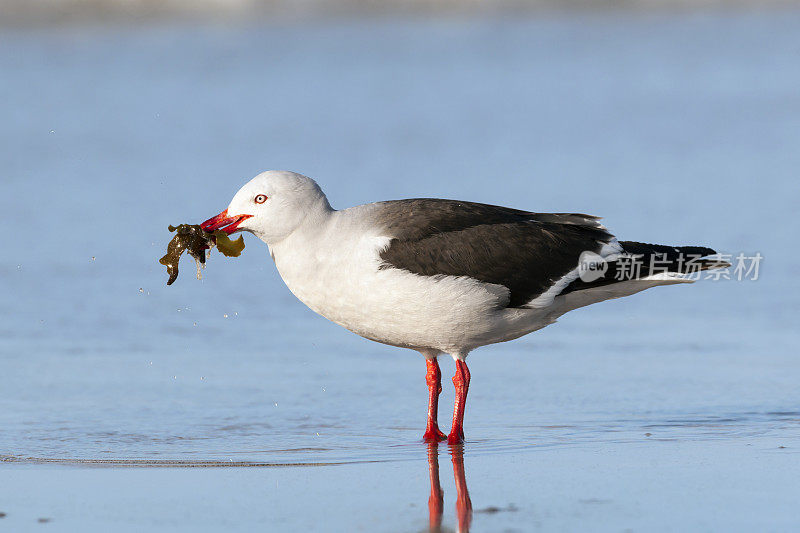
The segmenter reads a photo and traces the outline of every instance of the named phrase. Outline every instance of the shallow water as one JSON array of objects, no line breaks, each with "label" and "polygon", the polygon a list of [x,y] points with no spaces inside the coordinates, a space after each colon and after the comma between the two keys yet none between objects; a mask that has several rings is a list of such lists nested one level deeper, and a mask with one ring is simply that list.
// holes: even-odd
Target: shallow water
[{"label": "shallow water", "polygon": [[[429,453],[420,438],[427,400],[423,361],[416,353],[370,343],[312,314],[283,287],[263,244],[248,235],[242,258],[212,256],[200,282],[188,260],[173,287],[157,260],[164,252],[172,223],[200,221],[222,210],[242,182],[264,168],[289,168],[319,179],[335,208],[388,198],[435,196],[488,202],[534,210],[593,212],[623,239],[713,246],[726,253],[761,253],[765,258],[757,281],[719,280],[659,289],[574,312],[541,332],[470,355],[472,381],[466,419],[465,478],[476,511],[475,530],[583,529],[787,529],[796,523],[798,433],[800,429],[797,220],[800,192],[799,12],[764,13],[555,15],[536,19],[343,20],[253,27],[160,27],[4,32],[0,37],[0,166],[3,170],[0,220],[14,232],[0,261],[0,358],[0,442],[2,519],[22,531],[44,516],[52,527],[210,529],[420,530],[428,527]],[[86,469],[86,465],[150,465],[343,465],[270,469]],[[446,528],[456,528],[455,492],[447,446],[439,446]],[[446,379],[441,411],[445,423],[453,397]]]}]

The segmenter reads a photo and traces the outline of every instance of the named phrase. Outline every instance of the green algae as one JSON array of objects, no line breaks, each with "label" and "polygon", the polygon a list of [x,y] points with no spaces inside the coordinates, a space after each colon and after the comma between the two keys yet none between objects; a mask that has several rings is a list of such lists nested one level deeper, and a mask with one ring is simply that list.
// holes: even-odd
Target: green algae
[{"label": "green algae", "polygon": [[200,225],[182,224],[177,226],[169,225],[168,230],[177,233],[168,244],[166,254],[159,259],[159,263],[166,266],[169,277],[166,285],[170,285],[178,278],[180,257],[185,251],[194,258],[197,266],[197,279],[201,279],[201,270],[206,264],[206,251],[216,246],[222,254],[228,257],[238,257],[241,253],[245,246],[242,236],[232,241],[224,231],[218,230],[209,233],[203,230]]}]

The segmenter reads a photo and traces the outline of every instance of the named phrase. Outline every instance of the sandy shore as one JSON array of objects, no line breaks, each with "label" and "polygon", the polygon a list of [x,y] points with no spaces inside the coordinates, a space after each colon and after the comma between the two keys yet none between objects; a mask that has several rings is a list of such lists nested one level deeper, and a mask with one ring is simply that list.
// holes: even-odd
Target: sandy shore
[{"label": "sandy shore", "polygon": [[231,467],[307,467],[316,466],[316,467],[379,462],[366,460],[362,461],[304,462],[275,462],[253,461],[215,460],[193,460],[189,459],[167,460],[161,459],[157,460],[122,458],[105,459],[97,458],[71,458],[49,457],[38,457],[11,455],[0,455],[0,463],[14,463],[34,465],[42,465],[46,464],[68,466],[124,467],[143,467],[156,468],[160,467],[179,468],[208,468]]},{"label": "sandy shore", "polygon": [[250,20],[254,18],[300,18],[348,14],[376,15],[394,13],[411,14],[442,13],[463,13],[539,11],[586,9],[594,10],[611,9],[649,10],[680,9],[776,8],[774,7],[800,6],[799,0],[526,0],[372,0],[185,0],[43,0],[35,2],[24,0],[0,0],[0,26],[7,26],[48,23],[68,23],[92,21],[143,21],[165,18],[189,18],[195,20]]}]

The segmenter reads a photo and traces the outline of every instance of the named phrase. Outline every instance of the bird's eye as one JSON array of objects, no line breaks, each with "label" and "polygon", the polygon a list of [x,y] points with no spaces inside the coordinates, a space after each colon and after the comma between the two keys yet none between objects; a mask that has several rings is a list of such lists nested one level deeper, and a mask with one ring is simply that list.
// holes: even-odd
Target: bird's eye
[{"label": "bird's eye", "polygon": [[255,203],[260,204],[264,203],[268,198],[267,196],[263,194],[260,194],[256,196],[254,200]]}]

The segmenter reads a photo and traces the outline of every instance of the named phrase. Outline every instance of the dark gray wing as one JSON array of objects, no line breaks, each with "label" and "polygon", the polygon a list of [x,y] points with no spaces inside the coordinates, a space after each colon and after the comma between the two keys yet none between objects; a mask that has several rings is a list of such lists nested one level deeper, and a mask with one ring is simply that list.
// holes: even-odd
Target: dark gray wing
[{"label": "dark gray wing", "polygon": [[580,214],[542,214],[483,204],[439,199],[413,199],[380,203],[377,215],[391,239],[388,248],[381,253],[382,268],[400,268],[420,275],[433,276],[438,275],[467,276],[481,281],[506,286],[510,292],[509,307],[520,307],[544,292],[563,276],[576,268],[582,251],[599,252],[602,246],[613,238],[599,222],[597,217]]}]

